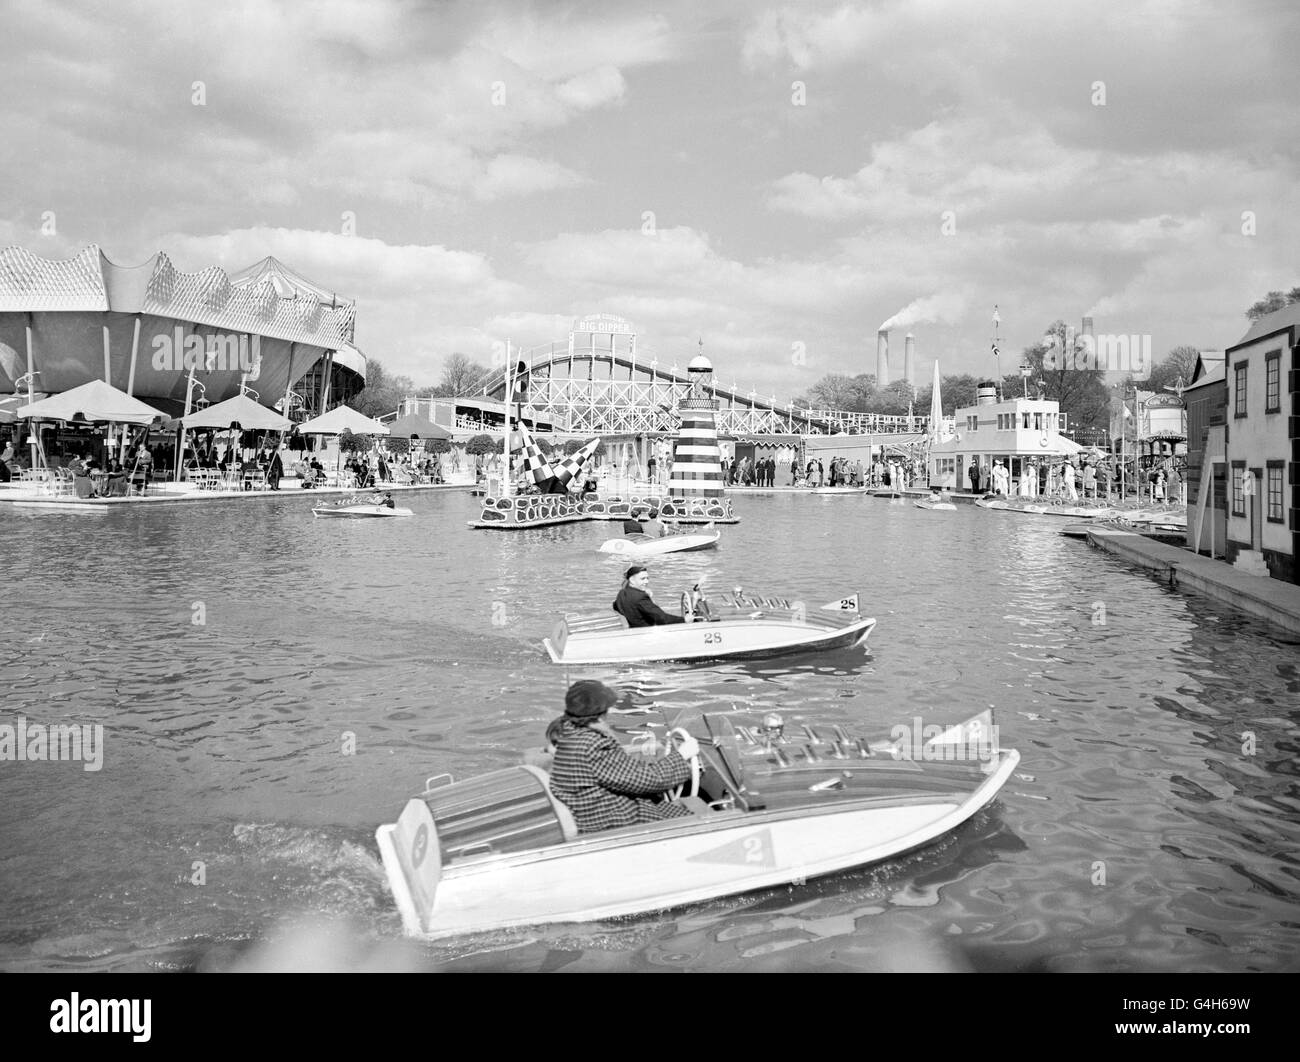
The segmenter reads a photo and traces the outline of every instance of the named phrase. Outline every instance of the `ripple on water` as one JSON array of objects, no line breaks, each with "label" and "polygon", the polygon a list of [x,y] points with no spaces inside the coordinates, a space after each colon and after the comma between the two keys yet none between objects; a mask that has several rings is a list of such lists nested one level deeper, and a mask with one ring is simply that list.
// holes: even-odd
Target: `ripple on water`
[{"label": "ripple on water", "polygon": [[1022,751],[1021,770],[992,806],[936,845],[877,867],[642,918],[494,934],[419,948],[419,963],[449,969],[849,969],[1294,970],[1299,952],[1300,652],[1254,623],[1156,583],[1034,521],[963,508],[941,523],[922,511],[863,499],[743,498],[718,550],[656,561],[651,585],[662,602],[693,582],[823,601],[857,589],[879,622],[869,650],[702,667],[554,668],[537,644],[559,611],[608,611],[620,567],[595,551],[610,529],[593,523],[510,536],[466,531],[472,500],[446,493],[414,498],[415,520],[366,523],[312,521],[306,499],[99,514],[94,550],[85,549],[85,522],[69,514],[39,514],[9,523],[6,560],[25,577],[9,587],[6,615],[23,618],[5,674],[7,717],[104,725],[104,767],[93,773],[69,763],[8,765],[0,774],[0,966],[7,968],[226,968],[282,920],[303,914],[347,918],[360,925],[360,953],[400,933],[371,838],[429,774],[464,776],[514,762],[559,711],[566,681],[593,676],[618,684],[654,719],[694,710],[785,715],[788,726],[839,724],[856,736],[883,737],[896,725],[955,722],[993,705],[1002,743]]}]

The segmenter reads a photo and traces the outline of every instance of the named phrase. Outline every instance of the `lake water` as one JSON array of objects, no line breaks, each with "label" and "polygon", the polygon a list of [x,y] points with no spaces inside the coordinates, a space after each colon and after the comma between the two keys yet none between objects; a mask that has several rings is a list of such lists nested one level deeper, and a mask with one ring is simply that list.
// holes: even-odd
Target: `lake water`
[{"label": "lake water", "polygon": [[[467,530],[477,501],[460,492],[408,495],[413,520],[314,521],[307,498],[71,513],[0,514],[6,563],[2,724],[103,724],[102,770],[71,762],[0,762],[0,969],[206,969],[310,963],[464,970],[749,970],[906,969],[1274,971],[1300,968],[1300,646],[1209,601],[1175,592],[1060,534],[1054,521],[963,508],[939,513],[862,497],[740,496],[719,550],[655,562],[651,586],[665,605],[694,580],[819,603],[857,589],[879,622],[868,649],[745,664],[562,670],[539,647],[557,612],[606,610],[619,584],[620,563],[595,551],[620,525],[589,523],[518,534]],[[854,873],[633,920],[499,933],[432,945],[404,943],[372,836],[432,774],[463,776],[515,763],[561,709],[566,680],[592,675],[630,689],[644,705],[783,712],[788,725],[838,723],[852,734],[883,738],[896,723],[957,721],[992,705],[1003,745],[1020,749],[1022,762],[997,801],[927,850]]]}]

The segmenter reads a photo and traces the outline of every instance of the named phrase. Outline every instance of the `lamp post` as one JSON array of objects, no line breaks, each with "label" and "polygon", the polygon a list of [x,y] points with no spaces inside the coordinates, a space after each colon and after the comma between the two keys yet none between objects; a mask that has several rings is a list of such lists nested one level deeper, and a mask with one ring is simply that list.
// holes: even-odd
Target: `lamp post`
[{"label": "lamp post", "polygon": [[200,391],[199,401],[206,403],[206,388],[202,382],[194,378],[194,371],[191,367],[187,382],[184,411],[178,436],[176,452],[176,460],[174,476],[175,481],[179,484],[184,451],[185,435],[185,426],[184,417],[188,416],[191,411],[194,392],[196,388]]}]

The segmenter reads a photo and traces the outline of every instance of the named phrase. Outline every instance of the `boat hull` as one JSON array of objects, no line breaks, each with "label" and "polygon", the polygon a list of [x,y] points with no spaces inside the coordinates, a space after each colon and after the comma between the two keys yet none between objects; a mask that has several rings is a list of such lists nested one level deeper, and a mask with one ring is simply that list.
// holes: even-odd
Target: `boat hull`
[{"label": "boat hull", "polygon": [[914,506],[921,509],[940,511],[956,511],[956,505],[948,502],[932,502],[924,500],[919,500],[914,502]]},{"label": "boat hull", "polygon": [[[830,793],[824,806],[812,792],[803,806],[771,811],[722,811],[589,835],[546,848],[466,859],[441,868],[435,900],[423,914],[402,870],[398,851],[410,843],[397,824],[379,827],[377,838],[388,878],[408,933],[428,939],[530,925],[590,921],[645,913],[810,879],[888,859],[926,845],[963,823],[992,801],[1018,764],[1018,753],[1009,750],[998,753],[981,782],[965,792],[923,784],[895,795],[836,801]],[[814,772],[820,777],[835,774],[838,764]],[[908,763],[921,780],[922,766]]]},{"label": "boat hull", "polygon": [[312,513],[317,517],[362,519],[371,518],[397,518],[414,516],[413,511],[405,508],[389,508],[385,506],[369,505],[355,505],[353,506],[313,508]]},{"label": "boat hull", "polygon": [[812,616],[804,624],[792,617],[783,619],[736,619],[568,634],[556,633],[542,642],[553,663],[565,664],[605,664],[668,661],[696,661],[730,659],[751,659],[845,648],[865,642],[875,625],[875,618],[855,618],[842,626],[814,626]]},{"label": "boat hull", "polygon": [[608,540],[599,547],[599,552],[632,557],[642,557],[655,556],[681,552],[693,552],[716,548],[721,532],[714,532],[709,534],[687,534],[671,535],[656,539],[645,536],[631,536]]}]

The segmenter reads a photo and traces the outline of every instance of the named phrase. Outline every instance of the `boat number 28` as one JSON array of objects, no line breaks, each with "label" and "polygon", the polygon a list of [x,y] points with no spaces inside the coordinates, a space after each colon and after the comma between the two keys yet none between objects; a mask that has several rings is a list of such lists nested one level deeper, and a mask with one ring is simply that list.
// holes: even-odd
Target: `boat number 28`
[{"label": "boat number 28", "polygon": [[721,632],[706,632],[704,638],[705,644],[721,644],[723,639]]}]

